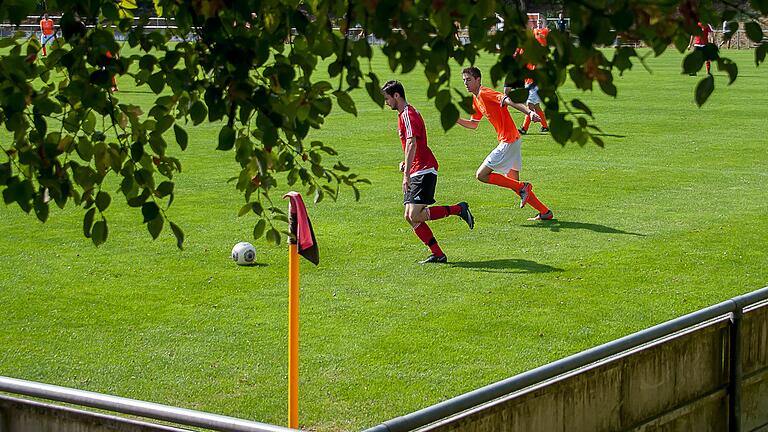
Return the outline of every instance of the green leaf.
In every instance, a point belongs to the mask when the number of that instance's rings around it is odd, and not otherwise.
[[[264,233],[266,227],[266,223],[264,219],[260,219],[255,225],[253,231],[253,235],[254,239],[259,239]]]
[[[142,214],[144,218],[143,223],[146,223],[158,217],[159,213],[159,209],[156,203],[152,202],[145,202],[142,206]]]
[[[756,43],[760,43],[763,39],[763,35],[761,26],[756,22],[753,21],[745,23],[744,28],[746,32],[749,39]]]
[[[695,91],[695,99],[698,106],[701,107],[706,101],[714,90],[714,78],[712,75],[708,75],[708,76],[701,80],[698,84]]]
[[[91,233],[91,238],[94,245],[98,246],[104,243],[108,236],[108,230],[106,220],[102,220],[94,223],[92,232]]]
[[[225,151],[233,148],[235,142],[235,138],[236,134],[234,129],[226,125],[221,128],[219,135],[217,150],[221,150]]]
[[[755,53],[755,63],[758,67],[761,63],[765,61],[766,55],[767,53],[768,55],[768,42],[764,43],[763,43],[756,48]]]
[[[238,217],[241,217],[247,214],[252,210],[252,206],[251,203],[246,203],[246,204],[242,206],[240,210],[238,212]]]
[[[574,108],[582,111],[588,115],[594,118],[591,109],[585,104],[578,99],[574,99],[570,102]]]
[[[269,241],[273,242],[274,244],[279,246],[281,238],[279,233],[276,229],[272,228],[266,232],[266,239]]]
[[[174,183],[170,181],[163,181],[156,189],[157,194],[156,195],[161,198],[166,196],[172,194],[174,189]]]
[[[337,97],[337,102],[342,109],[347,112],[357,116],[357,111],[354,102],[351,97],[348,93],[343,91],[338,90],[333,93]]]
[[[521,103],[525,103],[528,97],[528,90],[525,88],[518,88],[511,90],[508,94],[509,98],[514,102]]]
[[[157,238],[162,230],[164,222],[164,219],[159,216],[147,222],[147,228],[151,236],[152,236],[153,240]]]
[[[157,94],[161,93],[165,86],[166,80],[163,72],[160,71],[155,73],[150,76],[147,82],[154,93]]]
[[[83,233],[86,238],[91,238],[91,231],[96,210],[95,208],[90,208],[86,213],[83,220]]]
[[[181,250],[183,245],[184,239],[184,234],[182,230],[175,224],[174,223],[169,221],[172,231],[177,240],[177,248]]]
[[[81,127],[84,133],[88,134],[92,134],[94,131],[96,123],[96,117],[93,111],[89,111],[88,114],[82,124]]]
[[[447,130],[454,126],[459,118],[460,114],[457,108],[451,102],[441,110],[441,124],[444,130],[448,131]]]
[[[95,204],[98,210],[102,212],[108,208],[111,202],[111,198],[109,194],[103,191],[99,191],[96,196]]]
[[[194,125],[197,125],[204,121],[206,117],[208,112],[205,104],[201,101],[195,101],[190,108],[189,113]]]

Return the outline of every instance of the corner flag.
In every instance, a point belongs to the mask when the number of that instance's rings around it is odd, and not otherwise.
[[[292,237],[289,241],[298,245],[298,253],[315,265],[319,265],[319,252],[315,236],[311,222],[309,219],[305,205],[301,196],[298,192],[289,192],[282,198],[289,198],[289,231]]]

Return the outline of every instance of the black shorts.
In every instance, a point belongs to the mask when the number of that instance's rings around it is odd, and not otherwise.
[[[436,203],[434,197],[437,181],[437,175],[433,173],[428,173],[426,174],[410,177],[410,184],[409,191],[404,196],[404,204],[421,204],[428,205]]]

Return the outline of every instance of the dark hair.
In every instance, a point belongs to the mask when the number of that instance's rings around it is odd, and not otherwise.
[[[468,67],[462,70],[462,74],[466,74],[470,75],[475,78],[481,78],[481,72],[477,67],[471,66],[473,67]]]
[[[405,91],[403,85],[399,81],[393,80],[388,80],[384,85],[381,90],[388,95],[392,97],[398,92],[404,100],[406,98]]]

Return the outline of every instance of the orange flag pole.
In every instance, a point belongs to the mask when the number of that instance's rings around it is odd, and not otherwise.
[[[298,247],[295,240],[291,239],[289,245],[289,334],[288,365],[288,427],[298,429],[298,371],[299,357],[298,353],[299,343],[299,262]]]
[[[300,194],[296,192],[288,192],[283,198],[289,198],[288,215],[288,221],[290,233],[289,240],[289,334],[288,361],[288,426],[297,430],[299,425],[298,416],[299,332],[299,254],[317,266],[319,262],[319,253],[311,222],[307,214],[306,209]]]

